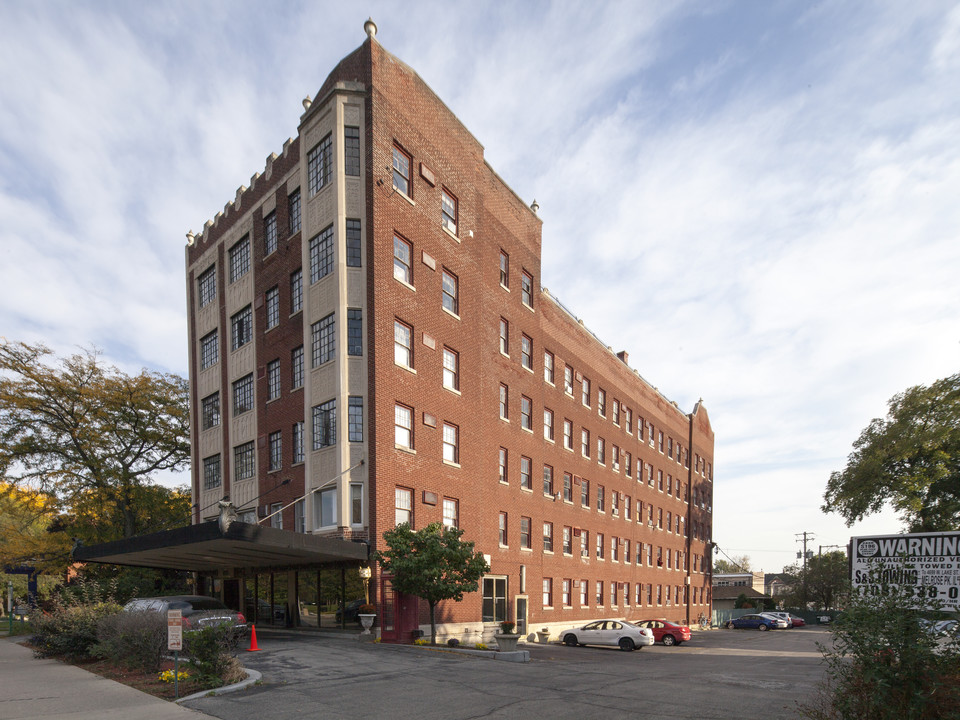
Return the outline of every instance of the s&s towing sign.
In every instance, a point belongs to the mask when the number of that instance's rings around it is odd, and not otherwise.
[[[924,598],[927,602],[938,601],[945,610],[960,610],[960,532],[940,532],[861,537],[851,537],[850,563],[852,584],[863,592],[876,593],[882,592],[884,586],[904,586],[918,598]]]

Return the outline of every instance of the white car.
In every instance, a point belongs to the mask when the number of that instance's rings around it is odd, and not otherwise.
[[[787,629],[792,628],[792,621],[783,618],[781,613],[769,612],[762,612],[761,615],[775,621],[775,624],[770,625],[772,629]]]
[[[628,651],[654,644],[654,634],[649,628],[642,628],[626,621],[613,619],[604,619],[591,622],[583,626],[562,631],[559,636],[560,641],[566,645],[573,647],[585,645],[605,645],[618,646],[621,650]]]

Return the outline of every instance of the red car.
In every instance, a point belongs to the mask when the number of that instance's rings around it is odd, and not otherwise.
[[[666,646],[678,645],[691,639],[691,633],[689,627],[662,620],[646,620],[633,623],[637,626],[651,629],[654,635],[655,642],[661,642]]]

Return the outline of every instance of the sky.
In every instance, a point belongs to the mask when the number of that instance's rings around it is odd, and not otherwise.
[[[753,568],[775,573],[796,560],[798,533],[811,533],[808,549],[846,544],[850,536],[896,532],[902,525],[891,510],[850,527],[819,509],[829,474],[844,467],[853,442],[896,392],[960,372],[960,6],[950,2],[852,1],[418,2],[116,2],[0,0],[0,335],[14,341],[43,342],[62,355],[93,345],[123,371],[153,370],[187,375],[184,251],[186,231],[199,231],[297,130],[304,95],[314,95],[337,62],[364,41],[363,22],[373,17],[382,46],[414,68],[484,146],[486,160],[522,199],[538,202],[543,223],[542,283],[614,350],[628,350],[632,367],[687,413],[701,397],[716,432],[713,537],[723,554],[750,556]]]

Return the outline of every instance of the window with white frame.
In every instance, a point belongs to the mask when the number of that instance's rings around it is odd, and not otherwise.
[[[547,440],[552,442],[554,439],[554,416],[553,411],[547,408],[544,408],[544,438]]]
[[[411,156],[394,144],[393,149],[393,187],[408,197],[412,197],[411,174],[410,175],[411,163]]]
[[[395,404],[395,445],[400,448],[411,450],[413,449],[413,409],[400,404]]]
[[[572,421],[568,419],[564,419],[563,428],[563,439],[564,447],[568,450],[573,450],[573,425]]]
[[[598,412],[600,416],[605,417],[607,412],[606,403],[606,393],[604,389],[600,388],[598,390]]]
[[[500,447],[498,455],[499,471],[499,481],[502,483],[508,483],[508,452],[506,448]]]
[[[334,526],[338,523],[337,500],[337,490],[334,486],[320,491],[318,500],[316,504],[317,511],[319,516],[317,524],[321,527],[329,527]]]
[[[363,488],[362,484],[355,483],[350,485],[350,501],[351,525],[357,526],[363,524]]]
[[[548,578],[544,577],[542,582],[543,586],[543,607],[553,607],[553,591],[552,578]]]
[[[521,396],[521,426],[524,430],[528,430],[532,431],[532,399],[526,396]]]
[[[563,500],[567,502],[572,502],[573,494],[572,486],[573,487],[572,473],[565,472],[563,478]]]
[[[508,547],[508,514],[505,512],[499,512],[499,546]]]
[[[572,582],[570,579],[562,579],[562,603],[564,607],[570,607],[572,604],[571,590]]]
[[[450,390],[459,391],[459,354],[455,351],[447,347],[443,347],[443,386]]]
[[[523,270],[521,277],[521,299],[524,305],[531,308],[533,307],[533,277],[527,272]]]
[[[548,383],[552,385],[554,384],[554,356],[552,352],[544,350],[544,380]]]
[[[531,518],[527,517],[521,517],[520,530],[520,544],[521,548],[528,549],[532,548],[531,541]]]
[[[567,555],[572,555],[572,526],[564,526],[562,530],[562,552]]]
[[[394,344],[395,354],[394,360],[397,365],[411,369],[413,368],[413,346],[412,342],[413,334],[412,328],[399,320],[395,320],[394,326],[395,332]]]
[[[406,240],[394,234],[394,278],[408,285],[413,286],[411,258],[412,250],[411,244]]]
[[[529,370],[533,370],[532,363],[532,348],[533,342],[531,338],[525,334],[521,336],[521,363],[523,367]]]
[[[590,382],[588,378],[584,377],[582,381],[582,404],[587,407],[590,407],[591,397]]]
[[[459,315],[458,286],[458,280],[457,276],[445,268],[443,268],[441,274],[442,302],[442,307],[449,312],[455,315]]]
[[[581,453],[583,457],[588,458],[590,457],[590,431],[586,428],[582,428],[581,435]]]
[[[509,420],[509,389],[507,385],[501,382],[499,390],[499,407],[500,419]]]
[[[396,487],[395,492],[395,519],[396,525],[406,523],[413,527],[413,490],[406,488]]]
[[[597,580],[595,584],[595,599],[596,605],[603,605],[603,584],[601,580]]]
[[[501,317],[499,325],[499,332],[500,352],[504,355],[509,356],[509,323],[506,319]]]
[[[509,288],[509,255],[501,249],[499,256],[499,277],[501,286],[505,288]]]
[[[603,437],[598,437],[597,442],[597,461],[601,464],[605,464],[605,441]]]
[[[529,457],[521,456],[520,463],[520,484],[522,489],[532,489],[532,461]]]
[[[455,528],[459,527],[459,521],[458,500],[450,498],[443,498],[443,525],[447,527]]]
[[[442,454],[444,462],[459,464],[459,428],[455,425],[444,422],[442,430]]]
[[[553,496],[553,467],[545,464],[543,468],[543,491],[545,495]]]
[[[457,235],[458,211],[458,201],[456,197],[444,187],[441,190],[441,216],[442,226],[453,234]]]
[[[589,599],[589,583],[587,579],[582,579],[578,582],[580,583],[580,602],[581,606],[587,606]]]
[[[565,365],[564,370],[564,390],[566,394],[572,396],[573,394],[573,369],[570,365]]]

